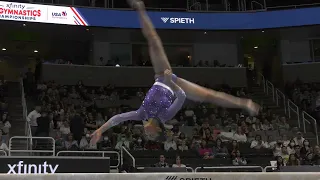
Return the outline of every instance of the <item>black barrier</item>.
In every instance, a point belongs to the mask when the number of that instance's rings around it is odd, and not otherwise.
[[[302,166],[286,166],[280,167],[280,172],[320,172],[320,168],[319,166],[315,166],[306,165]]]
[[[0,173],[13,174],[43,174],[66,173],[110,173],[110,160],[108,157],[104,158],[98,157],[100,158],[88,157],[0,157]]]

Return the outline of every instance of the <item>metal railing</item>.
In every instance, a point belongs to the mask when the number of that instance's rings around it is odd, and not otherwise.
[[[290,100],[288,100],[287,103],[288,111],[288,115],[290,119],[292,117],[292,113],[295,113],[297,117],[298,125],[299,128],[301,128],[300,118],[299,107],[294,103]]]
[[[0,156],[7,156],[7,152],[3,150],[0,150]]]
[[[271,92],[272,94],[273,101],[275,101],[275,92],[274,85],[269,81],[267,80],[265,81],[266,85],[266,92],[268,96]]]
[[[267,166],[264,168],[264,172],[269,172],[266,170],[270,169],[274,170],[277,169],[277,166]]]
[[[282,9],[292,9],[303,8],[316,6],[320,6],[320,3],[313,3],[309,4],[306,4],[294,5],[278,6],[271,7],[267,7],[267,10],[271,10]]]
[[[15,136],[10,138],[9,143],[9,156],[19,156],[23,155],[24,157],[27,153],[27,155],[32,156],[38,155],[38,153],[43,153],[48,156],[55,156],[55,140],[51,137],[37,137],[19,136]],[[33,145],[30,149],[28,146],[24,146],[30,141],[31,138],[34,143]]]
[[[121,157],[121,163],[120,163],[122,167],[123,163],[123,159],[124,155],[123,151],[127,153],[132,160],[132,166],[135,167],[136,167],[136,161],[133,155],[123,146],[122,146],[120,151]]]
[[[111,168],[118,168],[120,164],[120,154],[116,151],[59,151],[56,156],[74,156],[75,154],[79,154],[81,156],[87,156],[98,155],[102,155],[100,156],[93,156],[96,157],[106,157],[105,154],[116,154],[117,156],[117,164],[116,166],[112,166],[110,165]]]
[[[213,169],[211,170],[218,169],[261,169],[261,172],[264,172],[264,168],[260,166],[220,166],[216,167],[199,167],[195,168],[195,173],[196,173],[201,169]]]
[[[28,113],[26,100],[25,95],[25,91],[24,87],[23,78],[20,78],[20,86],[21,96],[21,100],[23,111],[23,119],[25,122],[25,136],[32,137],[32,133],[30,124],[27,120]],[[29,149],[32,148],[32,138],[30,138],[26,145],[28,150]]]
[[[302,113],[302,118],[304,133],[306,133],[307,132],[306,127],[305,123],[306,124],[307,123],[313,127],[314,127],[314,131],[316,136],[316,140],[317,144],[319,144],[319,140],[317,126],[317,122],[315,118],[314,118],[310,115],[304,111]]]
[[[286,106],[287,108],[286,98],[284,94],[285,93],[283,93],[278,89],[276,87],[275,91],[276,95],[275,94],[276,98],[276,105],[279,106],[280,106],[281,103],[284,103],[282,104],[285,112],[285,114],[287,114],[287,110]],[[282,101],[282,102],[279,101],[283,100]]]

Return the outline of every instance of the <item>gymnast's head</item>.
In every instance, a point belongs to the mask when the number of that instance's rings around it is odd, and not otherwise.
[[[159,120],[154,118],[149,118],[148,121],[144,121],[144,130],[146,135],[149,140],[154,141],[161,141],[161,140],[165,138],[163,138],[165,131],[163,127],[161,126],[163,126]]]

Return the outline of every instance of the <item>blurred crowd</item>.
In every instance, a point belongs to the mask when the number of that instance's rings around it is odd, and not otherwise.
[[[8,94],[8,86],[6,81],[4,80],[0,80],[0,149],[5,151],[8,152],[8,146],[9,134],[11,126],[9,114],[7,98]]]

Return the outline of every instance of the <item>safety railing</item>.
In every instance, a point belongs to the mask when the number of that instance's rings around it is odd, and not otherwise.
[[[302,118],[304,133],[306,133],[307,132],[306,127],[306,123],[308,123],[311,127],[315,128],[313,129],[316,136],[316,140],[317,144],[319,144],[319,140],[317,126],[317,122],[315,118],[314,118],[310,115],[304,111],[302,113]]]
[[[116,166],[112,165],[110,165],[110,168],[118,168],[120,164],[120,154],[116,151],[59,151],[56,156],[88,156],[93,157],[91,156],[98,157],[107,157],[104,155],[109,154],[115,154],[117,157],[117,164]],[[108,157],[110,157],[109,155]]]
[[[32,136],[31,127],[29,122],[27,120],[28,113],[27,109],[27,105],[25,96],[25,92],[23,80],[24,79],[20,78],[20,88],[21,96],[21,100],[23,111],[23,121],[25,121],[25,136],[33,137]],[[28,148],[29,150],[32,146],[32,138],[30,138],[26,145]]]
[[[297,117],[298,127],[301,128],[300,118],[299,107],[294,103],[290,100],[288,100],[287,103],[288,110],[288,114],[289,118],[291,118],[293,113],[296,114]]]
[[[284,94],[285,93],[283,93],[278,89],[276,87],[275,91],[276,95],[275,94],[276,100],[276,105],[281,107],[281,103],[284,109],[285,113],[286,115],[287,113],[287,107],[286,109],[287,105],[286,102],[286,98]]]
[[[265,77],[262,75],[263,74],[258,72],[257,74],[258,78],[257,79],[257,83],[261,86],[262,85],[263,90],[266,94],[266,82]]]
[[[36,156],[40,154],[42,154],[48,156],[55,156],[55,141],[53,138],[49,137],[39,137],[19,136],[15,136],[10,138],[9,143],[9,156],[25,156],[27,155],[32,156]],[[26,145],[30,140],[31,138],[33,142],[34,142],[32,147],[30,148]]]
[[[210,170],[221,169],[258,169],[262,171],[260,172],[264,172],[264,171],[263,167],[259,166],[220,166],[216,167],[199,167],[195,168],[195,173],[199,172],[199,170],[204,169]]]
[[[135,167],[136,167],[136,161],[133,155],[123,146],[122,146],[120,151],[121,157],[121,167],[123,165],[123,161],[124,153],[122,152],[127,152],[125,153],[129,155],[128,156],[132,159],[132,166]]]
[[[266,91],[267,95],[272,94],[273,101],[275,101],[275,90],[274,86],[270,81],[266,80]]]
[[[194,173],[195,173],[194,169],[191,167],[186,167],[187,172]],[[146,168],[144,167],[138,167],[135,169],[139,170],[143,170]]]
[[[269,172],[268,169],[271,169],[272,170],[271,173],[272,171],[277,169],[277,166],[267,166],[264,168],[264,172]]]

